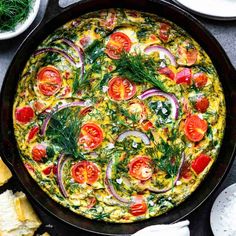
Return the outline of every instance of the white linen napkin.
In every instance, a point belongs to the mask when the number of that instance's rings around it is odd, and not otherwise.
[[[131,236],[158,236],[190,236],[189,225],[189,221],[187,220],[172,224],[164,225],[155,225],[149,226],[143,229],[142,229]]]

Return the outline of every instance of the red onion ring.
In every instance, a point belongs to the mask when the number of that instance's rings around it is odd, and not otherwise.
[[[147,135],[146,134],[139,131],[132,131],[128,130],[130,131],[126,131],[118,136],[117,140],[118,142],[122,142],[126,137],[133,136],[137,137],[141,139],[145,145],[150,145],[150,141]]]
[[[183,165],[185,159],[185,155],[186,154],[182,153],[181,161],[179,166],[177,174],[172,186],[164,189],[160,189],[153,187],[147,187],[147,191],[148,190],[152,192],[159,193],[164,193],[172,189],[173,187],[174,186],[175,186],[179,178],[181,169]]]
[[[175,58],[171,52],[167,49],[161,46],[157,45],[151,45],[153,46],[148,46],[148,47],[144,49],[144,51],[146,54],[150,54],[154,52],[159,52],[159,54],[163,54],[164,56],[168,57],[171,63],[171,65],[175,66],[176,68],[177,64]]]
[[[130,204],[131,202],[131,201],[120,196],[119,196],[114,187],[112,183],[112,167],[114,163],[114,161],[112,157],[111,159],[108,163],[106,171],[105,184],[106,185],[108,190],[112,196],[118,200],[120,202],[124,204]]]
[[[62,50],[54,48],[42,48],[40,49],[35,51],[33,55],[36,56],[44,53],[51,52],[60,54],[62,56],[75,66],[76,66],[76,62],[75,62],[74,58],[73,58],[67,54],[67,53]]]
[[[141,100],[144,100],[150,97],[155,96],[162,96],[169,100],[171,104],[172,109],[171,110],[171,115],[173,119],[177,119],[178,118],[179,104],[179,103],[176,97],[172,94],[166,93],[160,90],[156,89],[149,89],[144,92],[139,96]]]
[[[69,107],[84,106],[85,106],[85,103],[81,101],[77,101],[73,102],[61,105],[56,108],[50,113],[48,115],[44,120],[42,125],[41,128],[40,133],[43,137],[45,135],[47,127],[53,115],[59,111]]]
[[[62,177],[63,171],[63,169],[66,163],[70,160],[72,160],[72,158],[70,158],[66,157],[63,153],[61,154],[60,154],[57,165],[57,180],[59,188],[63,196],[67,198],[68,196],[67,192],[64,185]]]

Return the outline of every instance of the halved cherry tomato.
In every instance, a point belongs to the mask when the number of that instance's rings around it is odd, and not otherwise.
[[[175,74],[172,70],[167,67],[165,67],[160,69],[159,68],[158,72],[163,75],[164,75],[169,78],[173,80],[175,79]]]
[[[185,68],[180,71],[176,73],[176,83],[178,84],[182,84],[184,83],[189,85],[190,83],[191,85],[191,80],[192,76],[191,69],[187,68]]]
[[[142,121],[141,126],[144,131],[147,131],[154,128],[154,127],[151,121],[147,120],[143,120],[145,121]]]
[[[52,171],[54,166],[51,165],[51,166],[46,167],[43,171],[43,172],[45,175],[49,175]]]
[[[179,46],[178,51],[178,55],[179,59],[177,61],[178,64],[181,65],[186,66],[184,65],[190,66],[194,64],[197,60],[198,55],[198,51],[189,41],[185,41]]]
[[[16,108],[15,114],[16,120],[17,121],[20,123],[25,124],[30,122],[34,117],[34,113],[33,109],[29,106],[27,106],[20,108]]]
[[[38,144],[34,146],[31,153],[32,153],[32,156],[34,160],[39,162],[40,161],[44,158],[45,158],[47,154],[46,151],[46,146],[42,144]]]
[[[127,100],[133,97],[136,92],[136,86],[129,81],[128,79],[120,77],[115,77],[111,79],[108,84],[108,95],[109,95],[111,99],[119,101],[122,100]]]
[[[135,202],[131,203],[129,212],[134,216],[138,216],[142,215],[146,213],[148,208],[146,203],[141,196],[137,196],[134,200],[134,201]]]
[[[44,95],[47,96],[51,96],[57,93],[60,89],[62,85],[62,81],[60,73],[57,68],[56,68],[52,66],[47,66],[40,69],[37,75],[37,79],[39,91]]]
[[[169,24],[163,23],[161,23],[160,26],[160,31],[159,35],[161,40],[165,42],[166,42],[168,41],[170,28],[171,28]]]
[[[211,157],[205,154],[201,154],[195,159],[194,159],[191,165],[192,168],[197,175],[201,173],[207,166],[210,162],[211,161]]]
[[[207,108],[208,110],[209,104],[209,100],[205,97],[201,97],[197,99],[195,106],[196,110],[197,110],[202,113],[206,112]]]
[[[140,180],[145,180],[143,181],[150,179],[152,175],[153,171],[151,165],[151,159],[147,156],[136,156],[136,157],[132,159],[128,166],[129,168],[129,174],[133,177]]]
[[[102,130],[97,124],[93,123],[85,123],[81,128],[81,130],[79,138],[79,143],[82,144],[85,149],[91,150],[96,148],[102,143],[103,139],[103,132]]]
[[[77,182],[81,184],[86,183],[91,185],[97,181],[99,177],[99,170],[97,166],[93,162],[87,161],[80,161],[72,167],[72,176],[75,180]]]
[[[36,125],[32,127],[28,134],[27,142],[31,141],[36,135],[39,131],[39,126]]]
[[[124,51],[129,52],[132,44],[130,38],[125,34],[121,32],[116,32],[111,35],[109,40],[106,46],[106,50],[105,51],[108,56],[113,59],[119,59],[122,52]]]
[[[201,88],[204,87],[207,83],[208,79],[207,75],[201,72],[199,73],[197,73],[193,75],[194,83],[197,88]]]
[[[186,136],[190,141],[197,142],[203,139],[204,136],[207,130],[208,126],[207,122],[203,119],[202,119],[197,115],[191,115],[191,116],[187,118],[185,122],[185,126],[184,131]]]

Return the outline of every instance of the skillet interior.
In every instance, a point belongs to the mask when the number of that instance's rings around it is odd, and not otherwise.
[[[50,14],[56,17],[46,23],[47,19],[28,37],[18,51],[8,71],[3,84],[0,103],[1,107],[0,115],[1,123],[1,151],[3,156],[13,167],[16,174],[26,189],[33,197],[37,202],[51,213],[67,223],[86,230],[98,233],[107,234],[123,234],[132,233],[142,228],[152,224],[173,222],[180,219],[192,211],[203,202],[222,180],[232,161],[235,147],[236,136],[235,132],[231,127],[236,126],[236,110],[233,104],[233,95],[236,100],[235,73],[227,57],[222,49],[212,36],[203,28],[199,22],[188,14],[168,3],[162,2],[152,2],[144,0],[135,1],[133,0],[123,3],[118,2],[112,3],[108,0],[91,0],[82,2],[71,6],[64,10],[59,14],[52,10],[52,5],[49,5],[46,17]],[[12,106],[17,84],[17,79],[28,58],[35,49],[38,43],[59,26],[76,17],[87,12],[110,7],[122,7],[145,11],[157,14],[172,21],[186,30],[206,51],[211,58],[216,68],[223,86],[227,108],[227,115],[225,135],[219,156],[207,177],[201,184],[197,190],[182,204],[160,217],[150,219],[142,222],[129,224],[114,224],[92,221],[75,214],[62,207],[51,199],[43,192],[29,175],[19,157],[14,136],[12,121]],[[50,0],[50,4],[54,2]]]

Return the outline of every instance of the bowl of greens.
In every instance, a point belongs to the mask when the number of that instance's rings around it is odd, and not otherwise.
[[[38,12],[40,4],[40,0],[9,0],[5,1],[0,1],[0,40],[2,40],[12,38],[17,36],[26,30],[31,24],[34,20]]]

